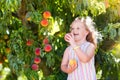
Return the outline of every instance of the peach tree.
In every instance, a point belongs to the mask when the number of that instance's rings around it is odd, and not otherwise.
[[[62,44],[59,44],[60,40],[61,37],[61,41],[62,39],[63,38],[59,35],[53,36],[55,35],[52,31],[54,30],[52,29],[53,23],[53,19],[50,12],[48,11],[46,11],[40,14],[40,16],[41,18],[38,23],[38,30],[33,32],[32,30],[25,26],[19,25],[17,26],[21,28],[19,28],[16,30],[12,30],[9,38],[11,38],[10,39],[7,46],[10,50],[9,54],[8,55],[8,59],[10,68],[12,71],[13,76],[11,77],[15,77],[16,74],[16,78],[21,75],[26,75],[29,80],[33,79],[37,80],[39,79],[39,75],[38,72],[41,71],[42,71],[43,75],[45,75],[42,77],[44,80],[44,76],[45,76],[49,76],[52,72],[57,71],[58,68],[60,68],[61,67],[57,65],[60,64],[60,60],[62,59],[59,59],[58,55],[62,55],[58,53],[57,50],[59,49],[63,50],[59,47],[64,46],[63,42]],[[32,21],[32,17],[33,15],[31,12],[30,14],[28,13],[30,15],[26,15],[26,20],[30,22]],[[36,23],[37,25],[37,20]],[[37,35],[36,33],[37,31]],[[57,73],[59,72],[55,72]]]
[[[88,15],[92,17],[96,24],[96,28],[101,32],[103,36],[103,40],[102,42],[98,44],[98,48],[96,52],[96,62],[95,60],[96,71],[98,74],[100,73],[99,79],[113,79],[117,80],[120,79],[120,71],[119,73],[120,65],[120,61],[115,61],[120,57],[119,55],[119,51],[120,29],[120,1],[118,0],[62,0],[9,0],[1,0],[0,3],[0,58],[0,79],[4,79],[3,69],[6,67],[10,68],[10,74],[5,78],[8,80],[37,80],[41,79],[46,80],[66,80],[66,74],[61,71],[60,68],[61,61],[62,57],[64,51],[67,46],[67,44],[64,40],[64,34],[68,32],[69,30],[69,26],[72,21],[75,17],[82,16],[88,16]],[[3,68],[1,68],[1,65],[3,65]],[[23,78],[25,79],[21,79],[21,77]]]
[[[25,77],[29,80],[37,80],[41,78],[44,79],[50,78],[51,80],[56,78],[57,80],[59,73],[61,73],[60,75],[62,76],[63,74],[60,70],[61,57],[65,47],[66,47],[66,44],[64,43],[63,36],[65,32],[60,31],[58,24],[59,26],[59,24],[63,26],[61,23],[62,23],[62,20],[58,20],[61,22],[57,22],[58,19],[53,17],[51,13],[52,10],[51,10],[46,7],[46,9],[42,8],[45,6],[41,5],[38,5],[38,3],[41,3],[42,5],[42,1],[35,1],[37,2],[31,1],[21,0],[16,1],[12,0],[8,0],[6,1],[2,0],[0,3],[1,7],[0,8],[0,20],[2,21],[0,24],[0,64],[1,64],[5,67],[9,67],[10,69],[10,73],[7,77],[6,79],[15,80],[19,78],[21,76]],[[0,78],[3,79],[3,75],[1,75],[2,73],[2,71],[0,71]],[[35,4],[32,4],[32,2],[34,3]],[[61,78],[63,78],[64,77],[60,77]],[[33,5],[34,5],[34,9],[33,6]]]

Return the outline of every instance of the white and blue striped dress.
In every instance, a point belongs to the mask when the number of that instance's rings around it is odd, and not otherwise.
[[[78,58],[74,52],[74,51],[70,46],[70,52],[68,56],[69,56],[69,60],[74,58],[75,59],[76,59],[78,67],[77,66],[76,71],[75,69],[72,73],[68,74],[68,76],[67,80],[97,80],[96,77],[96,73],[94,65],[94,55],[92,58],[89,62],[85,63],[81,62]],[[83,52],[85,52],[90,43],[88,42],[84,42],[86,43],[83,43],[80,47]]]

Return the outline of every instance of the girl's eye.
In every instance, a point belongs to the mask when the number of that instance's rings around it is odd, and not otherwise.
[[[77,29],[79,30],[81,28],[78,27]]]
[[[72,29],[74,28],[70,28],[70,31],[74,30]]]

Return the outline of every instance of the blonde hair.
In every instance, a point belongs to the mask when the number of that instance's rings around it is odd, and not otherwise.
[[[71,23],[77,22],[75,21],[79,21],[82,22],[85,26],[87,31],[89,31],[88,35],[86,36],[86,40],[92,43],[97,47],[98,39],[102,39],[102,37],[100,33],[98,32],[94,25],[95,25],[95,24],[91,18],[92,17],[87,16],[85,19],[85,17],[79,18],[80,17],[75,18],[75,20]]]

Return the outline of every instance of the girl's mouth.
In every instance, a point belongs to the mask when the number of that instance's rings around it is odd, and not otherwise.
[[[74,36],[78,36],[80,34],[74,34]]]

